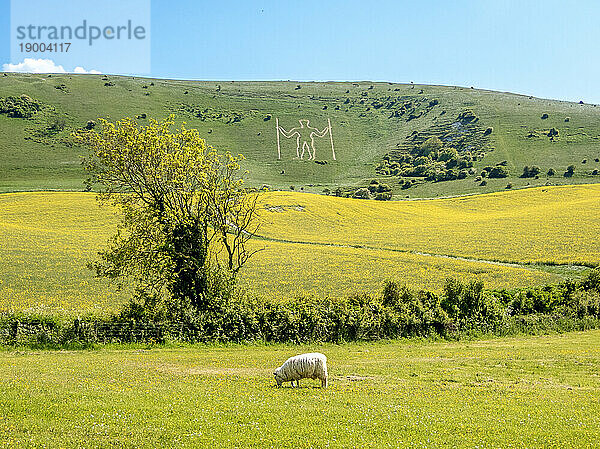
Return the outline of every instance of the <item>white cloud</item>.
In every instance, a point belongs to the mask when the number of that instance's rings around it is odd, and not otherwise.
[[[16,64],[3,64],[3,71],[10,72],[41,73],[71,73],[64,69],[63,65],[57,65],[52,59],[41,59],[25,58],[24,61]],[[76,66],[72,72],[73,73],[83,74],[87,73],[92,74],[100,74],[101,72],[94,70],[86,70],[80,66]]]
[[[102,72],[93,69],[88,71],[87,71],[82,67],[78,66],[74,68],[73,73],[82,74],[87,74],[85,73],[92,74],[101,74]]]
[[[42,73],[64,73],[66,72],[62,65],[56,65],[51,59],[41,59],[25,58],[24,61],[17,64],[3,64],[3,70],[9,72],[19,72]]]

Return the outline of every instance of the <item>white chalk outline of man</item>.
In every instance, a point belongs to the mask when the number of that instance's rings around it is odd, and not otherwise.
[[[316,128],[309,126],[309,119],[299,119],[300,127],[296,127],[287,131],[277,123],[278,129],[287,139],[296,136],[297,140],[297,158],[302,160],[306,150],[308,153],[308,160],[315,160],[316,156],[316,150],[314,144],[314,137],[324,137],[331,128],[330,124],[321,131]],[[300,131],[305,129],[310,130],[309,139],[310,137],[310,144],[308,143],[308,139],[303,137],[302,134],[306,134],[306,131]],[[300,142],[301,137],[303,140],[301,146]],[[302,146],[302,153],[300,153],[300,149]]]

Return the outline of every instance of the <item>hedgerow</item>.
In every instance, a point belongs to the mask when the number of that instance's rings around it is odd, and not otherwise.
[[[454,279],[447,280],[443,293],[413,290],[396,282],[388,281],[380,295],[356,295],[345,298],[306,297],[277,301],[252,297],[231,288],[218,287],[224,294],[215,297],[209,309],[198,311],[189,303],[158,304],[148,297],[135,299],[118,314],[105,318],[89,317],[67,320],[51,317],[11,314],[0,315],[0,344],[36,346],[85,346],[90,344],[110,342],[160,342],[171,341],[194,342],[342,342],[417,337],[459,338],[465,335],[491,334],[500,335],[566,331],[600,327],[600,268],[595,268],[582,282],[567,281],[560,284],[512,291],[485,290],[481,282],[464,283]]]

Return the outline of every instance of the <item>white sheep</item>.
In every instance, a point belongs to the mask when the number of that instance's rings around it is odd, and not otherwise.
[[[326,363],[327,359],[325,355],[320,353],[306,353],[289,358],[285,363],[274,371],[274,376],[277,383],[277,387],[281,386],[283,382],[291,382],[293,388],[295,380],[297,388],[299,386],[299,380],[303,378],[320,379],[322,388],[326,388],[328,383],[328,375]]]

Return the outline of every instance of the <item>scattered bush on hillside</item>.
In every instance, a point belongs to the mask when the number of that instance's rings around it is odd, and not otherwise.
[[[571,164],[571,165],[568,166],[566,172],[564,173],[564,177],[571,177],[574,175],[575,167],[575,166]]]
[[[379,193],[382,193],[391,192],[392,189],[391,188],[388,184],[382,183],[378,185],[376,190],[378,194]]]
[[[375,200],[384,201],[391,200],[392,196],[391,192],[377,192],[375,196]]]
[[[370,194],[368,189],[366,188],[360,188],[356,190],[352,196],[353,198],[362,199],[370,199]]]
[[[489,127],[484,131],[484,135],[490,135],[493,131],[493,127]]]
[[[369,186],[367,187],[369,191],[369,192],[374,193],[376,192],[379,186],[379,181],[374,179],[375,180],[371,180]]]
[[[84,129],[89,130],[91,130],[96,126],[96,122],[93,120],[89,120],[88,122],[87,120],[85,127],[84,125]]]
[[[509,173],[507,169],[503,166],[495,166],[491,168],[491,169],[488,173],[488,178],[503,178],[507,177]]]
[[[547,135],[548,137],[553,138],[558,137],[559,133],[558,129],[554,128],[552,128],[548,131]]]
[[[66,125],[65,119],[61,118],[54,118],[49,124],[47,128],[48,133],[51,134],[56,134],[64,130]]]
[[[555,169],[551,168],[550,168],[547,173],[548,176],[554,176],[556,173]]]
[[[541,116],[541,119],[544,120],[550,117],[549,116],[547,113],[543,113]]]
[[[570,117],[565,117],[564,121],[567,122],[571,121],[570,120]]]
[[[42,103],[33,99],[27,95],[24,94],[18,97],[12,96],[0,98],[0,113],[12,118],[29,118],[42,109]]]
[[[466,110],[462,112],[461,112],[458,117],[458,121],[463,124],[465,124],[478,121],[478,117],[470,110]]]
[[[530,166],[525,166],[523,169],[523,174],[519,177],[524,178],[533,178],[539,174],[540,173],[540,169],[539,167],[534,165],[535,166],[528,167]]]
[[[186,104],[181,104],[179,107],[180,110],[188,113],[198,118],[202,121],[220,121],[226,124],[232,124],[240,122],[248,115],[243,112],[232,110],[220,110],[204,107]]]

